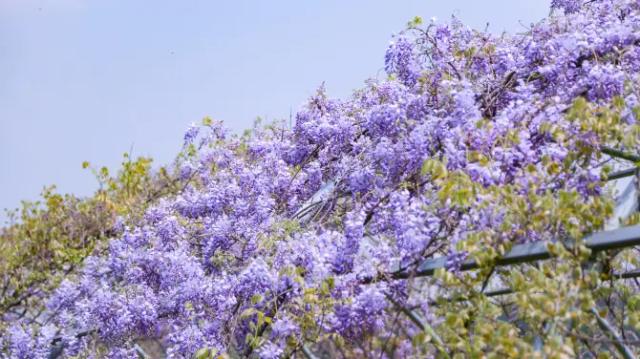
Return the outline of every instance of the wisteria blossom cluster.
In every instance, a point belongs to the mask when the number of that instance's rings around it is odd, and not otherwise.
[[[322,87],[297,114],[293,129],[279,124],[260,126],[243,136],[230,136],[219,122],[208,120],[187,130],[179,175],[186,185],[178,195],[165,196],[146,209],[143,220],[120,220],[105,252],[88,257],[80,271],[64,280],[48,300],[42,321],[12,323],[2,338],[3,356],[17,358],[75,357],[135,358],[154,342],[170,357],[368,357],[540,356],[568,357],[615,349],[605,340],[599,340],[598,324],[587,308],[624,285],[627,297],[611,298],[625,314],[608,313],[632,341],[637,340],[640,300],[631,300],[640,292],[634,283],[608,284],[582,266],[584,256],[565,252],[546,264],[496,269],[490,264],[514,244],[567,238],[579,243],[585,234],[601,229],[612,212],[611,194],[602,181],[612,161],[599,150],[606,145],[629,151],[637,150],[640,53],[640,2],[635,0],[553,1],[554,13],[521,35],[498,35],[472,30],[453,18],[450,22],[422,24],[418,18],[393,39],[384,57],[387,78],[369,81],[347,99],[330,99]],[[446,267],[431,278],[416,278],[411,274],[424,259],[446,257]],[[507,298],[489,298],[482,293],[487,285],[507,285],[516,292]],[[478,271],[460,272],[460,265],[470,257],[483,264]]]

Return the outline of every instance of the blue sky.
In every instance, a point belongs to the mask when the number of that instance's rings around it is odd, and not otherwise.
[[[454,14],[471,27],[484,28],[487,22],[492,32],[517,32],[548,14],[548,0],[386,0],[265,1],[63,0],[0,0],[0,209],[17,207],[21,199],[36,199],[44,185],[56,184],[60,191],[84,195],[92,193],[98,185],[90,173],[81,169],[82,160],[116,169],[123,153],[133,148],[133,154],[153,156],[157,164],[169,162],[178,151],[183,133],[190,122],[198,122],[207,115],[224,121],[228,127],[237,132],[249,127],[258,115],[266,119],[287,118],[324,82],[331,97],[344,97],[370,77],[382,77],[383,56],[391,35],[403,29],[407,21],[417,15],[442,21]]]

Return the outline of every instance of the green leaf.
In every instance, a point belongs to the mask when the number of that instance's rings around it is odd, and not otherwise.
[[[437,160],[432,159],[428,159],[423,162],[421,169],[421,173],[423,176],[430,175],[433,180],[441,179],[447,177],[448,173],[445,164]]]

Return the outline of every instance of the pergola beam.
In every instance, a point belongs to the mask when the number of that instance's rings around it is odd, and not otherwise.
[[[585,238],[584,241],[587,248],[591,249],[594,253],[640,245],[640,225],[636,225],[608,231],[597,232]],[[547,247],[547,241],[539,241],[538,242],[528,243],[515,245],[507,254],[496,260],[495,265],[500,266],[528,263],[539,260],[547,259],[552,256]],[[394,272],[390,274],[393,279],[405,279],[413,277],[423,277],[432,276],[439,268],[445,268],[446,261],[446,257],[437,257],[439,258],[428,259],[422,262],[415,271],[407,270]],[[479,265],[472,258],[462,263],[460,270],[463,271],[478,269]]]

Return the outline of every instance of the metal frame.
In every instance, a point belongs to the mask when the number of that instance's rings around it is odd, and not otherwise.
[[[584,241],[587,248],[591,249],[594,253],[640,245],[640,225],[636,225],[608,231],[598,232],[587,237]],[[496,260],[495,265],[500,266],[526,263],[550,258],[552,256],[547,247],[547,242],[543,242],[539,241],[530,243],[515,245],[507,254]],[[436,270],[445,267],[446,257],[439,257],[437,258],[429,259],[422,262],[415,271],[402,271],[394,272],[390,275],[395,279],[405,279],[413,277],[423,277],[432,276]],[[474,260],[470,259],[462,263],[460,270],[466,271],[480,268]]]

